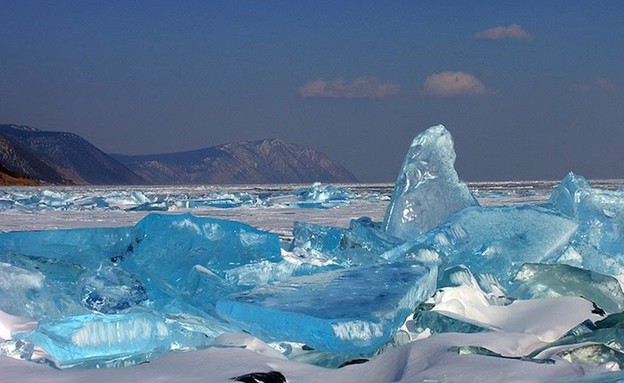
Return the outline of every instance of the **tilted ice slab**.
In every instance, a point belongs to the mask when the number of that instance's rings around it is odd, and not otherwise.
[[[369,355],[388,341],[414,308],[432,294],[435,288],[437,269],[434,265],[410,261],[371,265],[294,278],[272,286],[260,287],[247,292],[234,294],[217,302],[217,311],[221,316],[262,339],[269,340],[287,340],[304,343],[315,349],[353,355]]]
[[[391,201],[386,213],[383,228],[391,235],[408,241],[414,240],[421,234],[426,232],[444,222],[448,216],[468,206],[478,205],[477,201],[468,189],[465,183],[461,182],[454,168],[456,156],[453,146],[453,140],[450,134],[441,124],[430,128],[418,135],[413,141],[406,156],[394,188]]]
[[[555,264],[551,265],[528,263],[522,266],[513,280],[521,283],[512,293],[512,297],[523,299],[548,298],[563,296],[581,296],[590,300],[609,313],[616,313],[624,310],[624,295],[619,281],[614,277],[579,268],[564,264]]]
[[[624,191],[620,190],[612,191],[591,188],[585,179],[581,176],[570,173],[560,184],[550,197],[549,203],[552,208],[569,216],[578,223],[579,227],[568,252],[560,261],[598,272],[612,274],[619,274],[624,272]]]
[[[174,320],[147,311],[108,315],[90,314],[79,316],[71,316],[43,322],[30,334],[20,334],[20,338],[27,339],[48,353],[58,367],[65,368],[80,365],[91,367],[106,367],[130,365],[144,362],[150,360],[153,354],[182,349],[192,349],[205,347],[214,339],[201,332],[189,330],[182,324]]]
[[[134,227],[121,227],[119,228],[97,228],[58,230],[10,232],[0,233],[0,253],[13,253],[32,257],[56,259],[92,268],[97,268],[101,262],[108,262],[114,258],[120,258],[133,251],[136,246],[142,239],[144,234],[141,230]]]
[[[74,315],[87,312],[74,298],[73,294],[62,286],[57,286],[46,280],[45,274],[36,270],[29,270],[6,263],[0,262],[0,310],[10,315],[37,319],[51,317],[58,317],[64,315]]]
[[[343,266],[353,266],[374,263],[380,260],[379,255],[404,242],[400,239],[393,237],[382,231],[379,224],[366,217],[351,220],[348,229],[294,221],[293,234],[294,239],[289,250],[290,251],[305,259],[315,257],[319,258],[324,257],[327,262]]]
[[[577,191],[590,189],[589,184],[584,177],[571,172],[566,176],[552,193],[547,203],[553,209],[569,217],[573,218],[577,216],[578,203],[577,196]]]
[[[175,288],[180,288],[182,282],[197,264],[217,274],[223,274],[225,270],[246,264],[267,260],[276,262],[280,260],[280,247],[278,235],[259,230],[251,226],[239,222],[223,220],[206,217],[197,217],[190,214],[176,215],[150,214],[137,223],[135,227],[145,232],[145,237],[137,248],[122,261],[122,265],[138,274],[146,274]]]
[[[450,217],[448,221],[421,237],[417,243],[408,243],[383,254],[386,259],[417,258],[423,248],[434,249],[440,253],[442,261],[441,268],[464,264],[474,274],[494,276],[501,283],[508,282],[523,263],[545,263],[554,262],[562,253],[576,232],[577,224],[563,216],[547,209],[533,206],[509,206],[505,207],[469,207]],[[487,286],[481,285],[487,291]]]

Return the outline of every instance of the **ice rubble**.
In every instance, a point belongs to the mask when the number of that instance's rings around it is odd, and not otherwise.
[[[76,190],[66,189],[55,190],[43,189],[21,189],[8,188],[0,190],[0,211],[7,210],[41,211],[52,210],[115,210],[138,211],[173,211],[179,209],[220,208],[224,209],[242,207],[258,208],[276,206],[325,209],[338,207],[356,200],[385,200],[386,196],[378,194],[357,194],[349,188],[323,184],[317,182],[305,188],[301,188],[287,192],[279,190],[268,193],[255,193],[247,191],[232,192],[228,191],[207,191],[199,187],[164,193],[156,189],[120,191],[112,191],[108,189],[80,189]]]
[[[515,358],[540,364],[574,363],[601,371],[624,366],[624,340],[621,334],[624,294],[616,275],[624,268],[624,192],[593,189],[580,175],[568,174],[544,206],[481,207],[454,170],[453,139],[443,126],[435,126],[417,136],[406,155],[383,224],[361,217],[343,228],[296,222],[290,246],[281,248],[278,236],[238,222],[186,215],[150,214],[132,227],[0,233],[0,294],[11,299],[0,299],[0,353],[35,360],[33,349],[44,348],[50,361],[62,368],[77,366],[120,366],[147,361],[164,352],[223,346],[223,334],[245,331],[270,343],[290,358],[334,367],[349,358],[370,357],[386,349],[435,334],[449,353],[477,355],[495,359]],[[59,193],[4,198],[2,206],[12,205],[66,208],[70,205],[152,210],[174,206],[209,206],[234,207],[247,203],[265,206],[272,203],[302,207],[331,207],[358,198],[350,190],[315,184],[310,188],[279,196],[222,195],[211,198],[151,198],[136,192],[132,207],[123,202],[127,195],[79,199]],[[441,333],[495,334],[473,339],[504,338],[508,333],[519,339],[506,348],[494,343],[445,339]]]

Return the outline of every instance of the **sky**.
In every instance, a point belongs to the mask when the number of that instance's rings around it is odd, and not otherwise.
[[[192,150],[229,142],[274,138],[318,149],[351,170],[362,182],[394,182],[412,137],[432,125],[443,124],[454,135],[459,177],[469,181],[562,179],[570,170],[589,178],[624,178],[624,22],[624,2],[616,0],[595,2],[574,0],[556,1],[298,1],[210,0],[192,1],[54,1],[0,0],[0,122],[28,125],[46,130],[76,132],[108,153],[145,154]]]

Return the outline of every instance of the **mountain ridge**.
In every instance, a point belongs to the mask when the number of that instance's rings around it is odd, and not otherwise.
[[[351,172],[322,153],[313,149],[274,138],[229,143],[188,151],[157,154],[135,155],[110,154],[149,181],[159,184],[185,183],[192,184],[204,183],[213,184],[272,183],[334,182],[357,182],[357,178]]]
[[[286,142],[277,138],[227,143],[189,151],[142,155],[107,154],[76,133],[47,131],[24,125],[0,124],[0,163],[8,172],[5,178],[15,175],[19,178],[29,178],[37,182],[56,184],[246,184],[329,182],[340,183],[358,182],[357,178],[348,170],[322,153],[312,148]]]
[[[0,166],[6,170],[7,175],[19,178],[24,177],[43,182],[58,184],[68,184],[72,182],[66,178],[50,165],[42,160],[35,154],[15,141],[0,132]]]
[[[0,133],[26,150],[38,159],[53,168],[66,180],[75,184],[145,184],[144,180],[125,166],[102,151],[85,139],[75,133],[46,131],[22,125],[7,124],[0,126]],[[53,180],[52,183],[69,183]]]

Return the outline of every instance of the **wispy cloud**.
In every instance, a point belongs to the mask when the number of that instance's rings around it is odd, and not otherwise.
[[[592,82],[588,83],[584,83],[576,84],[572,85],[569,89],[572,91],[580,92],[603,91],[612,91],[616,89],[616,85],[606,79],[602,78],[598,78]]]
[[[474,39],[503,40],[515,39],[516,40],[530,40],[534,37],[520,26],[521,25],[515,24],[505,26],[498,26],[475,33],[473,36]]]
[[[484,84],[477,78],[473,75],[463,72],[458,72],[444,71],[446,72],[434,73],[426,78],[423,87],[423,93],[427,95],[436,96],[448,96],[471,95],[481,95],[487,93],[487,90]]]
[[[300,97],[313,98],[383,98],[399,94],[400,86],[395,83],[382,82],[376,76],[363,76],[348,82],[343,78],[337,78],[333,80],[325,80],[321,79],[308,82],[299,88],[299,93]]]

